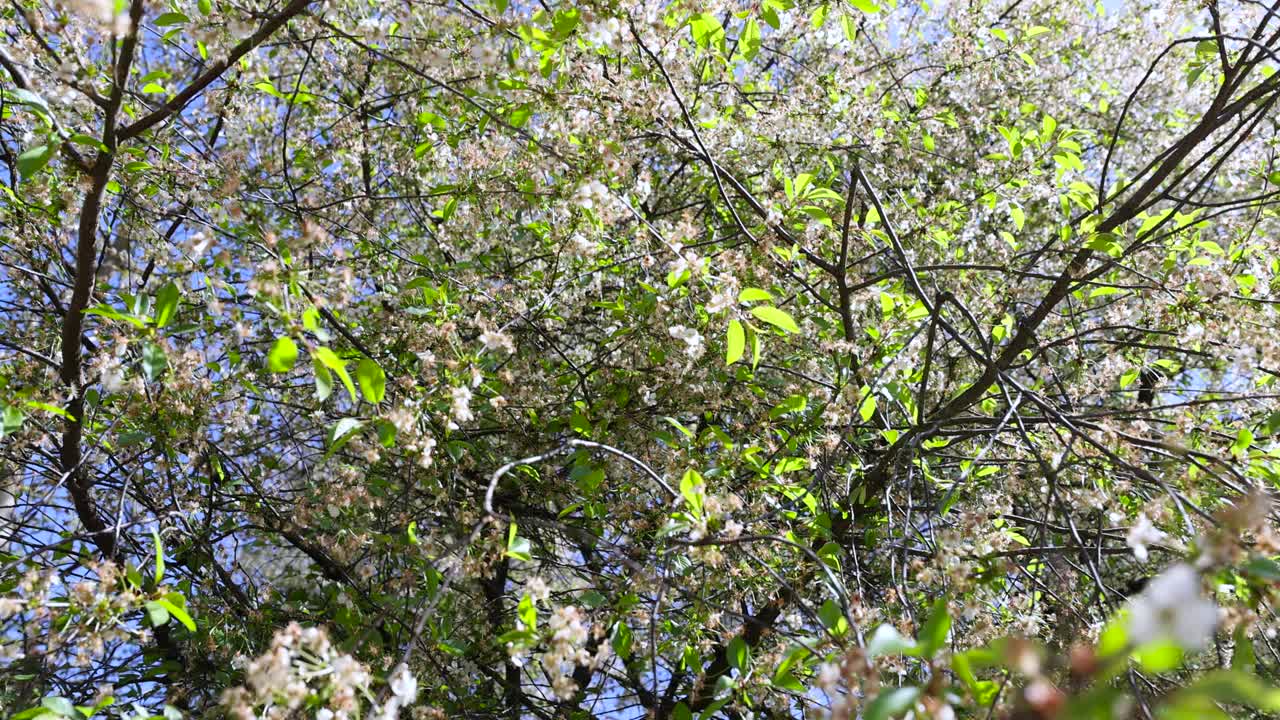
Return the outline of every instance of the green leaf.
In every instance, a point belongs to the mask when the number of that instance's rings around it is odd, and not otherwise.
[[[1086,248],[1096,251],[1105,253],[1112,257],[1120,257],[1124,251],[1123,247],[1118,241],[1118,237],[1111,233],[1099,233],[1092,236],[1086,244]]]
[[[269,371],[275,373],[287,372],[294,367],[298,356],[298,349],[296,344],[289,336],[282,336],[275,341],[267,356],[267,363]]]
[[[1231,668],[1237,671],[1251,673],[1256,672],[1257,665],[1256,656],[1253,643],[1246,633],[1246,626],[1242,624],[1237,626],[1233,634],[1234,648],[1231,660]]]
[[[15,405],[6,405],[0,415],[0,438],[17,432],[21,427],[25,420],[25,414],[21,408]]]
[[[875,631],[866,646],[867,657],[873,657],[893,655],[901,655],[914,656],[920,653],[916,643],[903,636],[896,628],[888,624],[882,624]]]
[[[945,644],[951,624],[951,619],[948,612],[948,605],[946,600],[940,598],[934,603],[931,615],[920,632],[918,638],[922,657],[931,657]]]
[[[525,630],[532,630],[536,628],[537,624],[537,609],[530,595],[526,594],[522,596],[517,611],[517,615]]]
[[[790,672],[780,672],[775,674],[771,680],[771,685],[797,693],[805,693],[805,686]]]
[[[748,19],[739,36],[739,46],[743,57],[749,61],[754,59],[758,55],[761,45],[761,31],[759,26],[754,18]]]
[[[41,96],[28,90],[22,89],[5,89],[4,93],[17,103],[27,105],[46,115],[50,114],[51,110],[46,100]]]
[[[664,416],[662,419],[664,420],[675,428],[683,435],[690,440],[694,440],[696,437],[692,431],[674,418]]]
[[[619,622],[614,625],[614,629],[611,638],[611,645],[615,653],[624,661],[630,657],[632,644],[632,632],[628,625],[624,622]]]
[[[720,22],[714,15],[707,13],[696,13],[690,20],[691,35],[698,47],[708,48],[713,42],[717,43],[723,41],[724,31]]]
[[[532,560],[531,549],[531,544],[529,539],[521,537],[513,537],[509,543],[507,551],[507,555],[514,559],[528,562]]]
[[[170,616],[167,608],[163,605],[156,601],[147,601],[144,606],[149,621],[152,627],[159,627],[165,625],[169,620]]]
[[[157,327],[165,327],[175,316],[180,296],[180,290],[176,284],[171,281],[163,286],[156,294],[156,303],[153,313],[153,320]]]
[[[692,470],[688,470],[683,474],[680,485],[680,492],[691,512],[695,515],[701,515],[702,511],[702,494],[697,488],[703,484],[702,476],[696,471]]]
[[[144,375],[148,381],[154,381],[163,373],[167,366],[167,358],[162,348],[158,345],[154,343],[149,343],[143,347],[142,356],[142,366]]]
[[[743,357],[745,347],[745,332],[740,321],[736,319],[729,321],[726,340],[726,365],[732,365]]]
[[[155,566],[154,581],[158,587],[162,582],[165,569],[165,565],[162,540],[157,529],[152,529],[152,535],[154,548]]]
[[[865,393],[860,402],[858,410],[860,418],[865,422],[869,422],[876,412],[878,402],[875,394],[869,388],[865,388]]]
[[[326,457],[330,456],[356,436],[363,427],[363,422],[356,418],[347,417],[337,421],[332,428],[329,436],[330,448],[326,453]]]
[[[868,706],[863,714],[863,720],[886,720],[903,714],[914,706],[921,693],[920,687],[896,687],[882,690]]]
[[[769,419],[774,420],[788,414],[802,412],[807,406],[807,399],[805,395],[796,394],[787,397],[775,407],[771,409],[768,415]]]
[[[1099,657],[1108,658],[1121,653],[1128,645],[1128,618],[1123,609],[1118,615],[1105,625],[1100,635],[1096,650]]]
[[[159,27],[184,24],[189,22],[189,18],[184,14],[177,12],[166,12],[155,19],[154,24]]]
[[[759,306],[751,309],[751,314],[760,320],[776,327],[786,332],[794,333],[798,333],[799,329],[797,325],[790,315],[784,311],[774,306]]]
[[[1184,654],[1183,650],[1176,642],[1168,641],[1157,641],[1138,648],[1134,653],[1134,657],[1146,672],[1159,673],[1175,670],[1182,665]]]
[[[52,413],[71,421],[75,420],[74,416],[64,409],[50,404],[39,401],[29,400],[24,404],[28,407]]]
[[[777,14],[777,10],[773,7],[766,5],[761,12],[761,18],[775,30],[780,29],[780,19]]]
[[[811,26],[815,29],[819,29],[825,24],[829,8],[828,5],[824,4],[818,7],[813,13],[811,17]]]
[[[108,147],[98,139],[82,133],[78,133],[69,136],[68,140],[73,143],[92,147],[102,152],[108,152]]]
[[[850,4],[857,9],[865,13],[870,14],[880,13],[881,9],[873,0],[850,0]]]
[[[768,291],[758,288],[744,288],[739,295],[739,302],[770,301],[773,299],[773,295]]]
[[[209,15],[212,11],[212,0],[198,0],[197,5],[200,12],[205,15]]]
[[[831,631],[832,635],[839,637],[848,632],[849,626],[847,618],[841,607],[833,599],[827,599],[819,609],[818,616],[824,627]]]
[[[319,401],[323,401],[331,395],[333,388],[333,380],[332,375],[326,367],[317,359],[313,357],[313,369],[316,388],[316,397]]]
[[[357,396],[355,386],[346,368],[346,364],[329,348],[321,346],[312,351],[313,357],[318,360],[329,370],[339,378],[348,392],[352,402],[357,402]]]
[[[176,619],[191,632],[196,632],[197,627],[194,621],[186,611],[166,597],[160,599],[155,602],[165,609],[172,617]]]
[[[1230,449],[1230,452],[1237,457],[1243,457],[1253,443],[1254,439],[1253,433],[1247,428],[1241,428],[1238,432],[1235,440]]]
[[[379,420],[375,422],[375,428],[380,444],[384,447],[389,448],[394,446],[398,432],[397,428],[393,423],[383,420]]]
[[[1183,704],[1200,705],[1205,701],[1230,705],[1240,705],[1249,707],[1268,714],[1280,713],[1280,689],[1270,687],[1254,676],[1234,669],[1210,672],[1188,686],[1174,694],[1166,707],[1176,707]]]
[[[1280,564],[1269,558],[1260,556],[1251,559],[1242,566],[1241,570],[1248,576],[1269,582],[1280,582]]]
[[[53,156],[55,149],[54,145],[46,143],[28,149],[20,154],[17,159],[17,168],[22,178],[29,178],[47,165]]]
[[[71,718],[78,717],[78,714],[72,702],[66,698],[55,696],[53,697],[46,697],[42,699],[41,706],[46,709],[63,716]]]
[[[356,374],[362,394],[368,402],[375,404],[380,403],[385,396],[386,384],[386,377],[384,372],[376,362],[368,358],[364,358],[358,364]]]
[[[139,328],[145,327],[146,323],[145,319],[129,314],[122,312],[105,304],[101,304],[86,309],[82,312],[86,315],[90,315],[104,317],[113,320],[125,321]]]
[[[747,674],[750,664],[750,651],[744,639],[738,634],[729,644],[727,650],[728,656],[731,666],[740,673]]]

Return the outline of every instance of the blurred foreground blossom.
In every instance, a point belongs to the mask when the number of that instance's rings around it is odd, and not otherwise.
[[[1145,590],[1130,603],[1130,635],[1135,646],[1165,640],[1174,642],[1185,649],[1193,650],[1203,648],[1212,637],[1218,623],[1218,607],[1203,594],[1199,574],[1189,565],[1181,563],[1171,567],[1149,582]]]

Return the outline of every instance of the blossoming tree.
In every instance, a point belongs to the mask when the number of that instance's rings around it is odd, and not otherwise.
[[[1269,0],[932,0],[580,3],[264,0],[14,0],[0,10],[0,702],[5,717],[462,718],[1196,718],[1278,713],[1280,538],[1270,497],[1280,480],[1280,258],[1280,3]]]

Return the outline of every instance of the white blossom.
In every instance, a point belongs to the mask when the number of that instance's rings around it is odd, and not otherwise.
[[[1161,640],[1170,640],[1189,650],[1202,649],[1214,634],[1219,618],[1217,605],[1203,594],[1199,575],[1189,564],[1180,563],[1171,567],[1150,581],[1142,593],[1129,604],[1129,631],[1132,642],[1139,645]]]
[[[463,386],[458,386],[451,389],[451,411],[452,417],[455,422],[465,423],[473,420],[474,416],[470,406],[470,402],[472,395],[470,388]]]
[[[1148,516],[1144,513],[1139,515],[1136,523],[1131,528],[1127,536],[1126,541],[1139,562],[1146,562],[1149,556],[1148,545],[1159,543],[1165,539],[1166,534],[1155,527]]]
[[[511,337],[498,331],[487,330],[480,334],[480,340],[487,351],[494,352],[501,351],[510,354],[515,352],[514,344]]]
[[[701,357],[705,350],[703,336],[694,329],[680,325],[676,325],[669,328],[668,332],[671,337],[682,341],[686,344],[685,351],[686,355],[693,359]]]
[[[585,209],[593,209],[598,205],[602,205],[609,199],[609,190],[603,183],[597,180],[592,180],[578,187],[574,196],[574,202],[581,207]]]

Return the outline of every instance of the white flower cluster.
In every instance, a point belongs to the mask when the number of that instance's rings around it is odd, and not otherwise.
[[[680,325],[676,325],[669,328],[668,332],[671,337],[685,342],[685,353],[692,359],[696,359],[702,356],[705,351],[704,339],[702,335],[695,329]]]
[[[579,259],[588,259],[595,256],[599,249],[597,243],[590,240],[580,233],[574,233],[569,239],[566,245],[566,249],[570,256]]]
[[[1138,516],[1137,521],[1130,529],[1127,535],[1126,542],[1132,550],[1136,559],[1141,562],[1146,562],[1149,556],[1148,546],[1162,542],[1166,537],[1166,533],[1156,528],[1147,514],[1143,513]]]
[[[573,201],[580,207],[587,209],[592,209],[606,204],[610,197],[608,187],[598,180],[592,180],[578,187],[574,195]]]
[[[504,352],[508,354],[513,354],[516,350],[512,339],[509,335],[493,330],[487,330],[482,332],[479,339],[487,352]]]
[[[472,396],[471,390],[465,386],[458,386],[451,389],[451,411],[454,422],[461,423],[469,422],[474,419],[474,415],[470,407],[470,403]]]
[[[621,32],[621,22],[616,18],[611,17],[604,20],[590,23],[587,27],[583,39],[590,45],[602,48],[616,48],[620,38]]]
[[[1158,641],[1171,641],[1188,650],[1201,650],[1213,636],[1219,622],[1219,611],[1215,603],[1203,594],[1199,573],[1188,564],[1180,563],[1171,567],[1149,582],[1143,592],[1128,604],[1130,641],[1136,646]]]
[[[324,630],[317,628],[303,628],[295,622],[275,635],[268,651],[248,664],[245,685],[228,690],[223,694],[222,703],[236,720],[253,720],[257,718],[272,720],[294,717],[299,709],[310,702],[321,705],[315,712],[315,720],[353,720],[360,717],[361,698],[367,699],[371,707],[369,717],[373,720],[396,720],[402,708],[414,702],[417,697],[417,681],[404,665],[397,666],[387,681],[391,694],[381,705],[375,704],[370,688],[373,679],[368,667],[349,655],[336,652]]]
[[[678,277],[687,271],[692,279],[700,277],[707,271],[708,262],[705,258],[699,257],[694,251],[685,249],[677,243],[672,249],[678,254],[676,258],[670,265],[669,272]]]
[[[98,25],[105,31],[118,35],[122,35],[128,30],[129,20],[126,14],[116,12],[116,4],[111,0],[74,0],[70,4],[71,10],[78,15]]]
[[[558,699],[571,700],[579,688],[572,677],[573,667],[580,665],[584,666],[592,664],[592,657],[584,646],[588,637],[588,631],[580,612],[575,606],[564,606],[557,609],[551,616],[548,623],[551,634],[549,641],[549,648],[541,657],[541,662],[552,683],[552,689]]]
[[[375,715],[375,720],[396,720],[401,708],[409,705],[416,701],[418,690],[417,680],[404,664],[399,664],[388,679],[388,686],[391,691],[391,695]],[[334,720],[331,718],[325,718],[317,717],[317,720]]]
[[[721,283],[713,292],[705,306],[707,313],[716,314],[732,309],[736,305],[739,292],[736,279],[730,276],[721,279]]]

